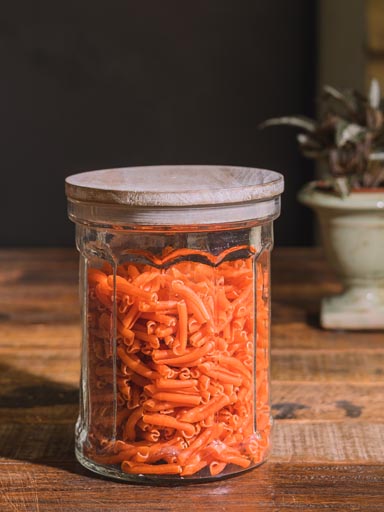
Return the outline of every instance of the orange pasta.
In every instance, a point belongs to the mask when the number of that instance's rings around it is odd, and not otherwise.
[[[186,432],[188,435],[192,435],[195,433],[195,429],[191,424],[180,421],[178,419],[168,415],[158,414],[144,414],[143,419],[144,423],[147,423],[152,425],[156,425],[164,427],[169,427]]]
[[[210,316],[203,301],[199,296],[193,289],[189,288],[181,282],[177,281],[172,281],[171,285],[173,290],[184,299],[188,306],[193,312],[198,321],[200,319],[202,323],[210,321]]]
[[[181,355],[184,353],[187,345],[188,337],[188,314],[186,302],[183,300],[177,303],[178,320],[178,343],[174,347],[174,352]]]
[[[176,403],[174,404],[180,403],[184,405],[196,405],[200,404],[201,400],[201,396],[191,395],[187,395],[183,393],[167,392],[160,392],[152,394],[154,399],[160,401],[166,401]]]
[[[199,382],[197,379],[191,379],[185,380],[166,378],[168,379],[162,378],[156,380],[156,385],[158,389],[170,390],[181,389],[189,388],[197,386]]]
[[[243,247],[248,257],[231,259],[231,251],[240,251],[239,247],[224,252],[218,260],[204,252],[167,248],[162,258],[151,256],[154,265],[133,262],[139,251],[132,252],[133,260],[119,265],[115,273],[109,266],[88,269],[88,328],[89,430],[86,456],[95,462],[106,465],[118,465],[126,474],[195,476],[203,473],[213,476],[246,469],[260,463],[265,457],[269,447],[270,415],[268,375],[269,317],[269,280],[262,254],[256,264],[253,248]],[[117,311],[117,320],[113,322],[113,311]]]
[[[127,473],[134,474],[167,474],[165,475],[174,474],[180,474],[182,470],[181,466],[176,464],[163,464],[159,465],[143,464],[135,464],[128,461],[124,461],[121,466],[123,471]]]
[[[125,424],[123,435],[124,440],[133,441],[135,440],[136,436],[135,428],[137,423],[142,416],[143,414],[143,407],[138,407],[130,414],[129,418]]]

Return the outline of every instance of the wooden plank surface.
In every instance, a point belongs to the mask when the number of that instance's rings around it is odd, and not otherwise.
[[[80,338],[77,285],[77,254],[71,249],[0,250],[0,511],[49,511],[186,510],[288,510],[383,511],[384,496],[384,333],[322,331],[319,327],[317,316],[320,299],[325,294],[338,292],[339,286],[325,265],[320,251],[312,249],[275,249],[273,256],[272,400],[275,423],[270,461],[257,469],[234,478],[214,483],[179,487],[146,487],[110,481],[91,474],[76,462],[73,452],[73,430],[78,408],[78,394]]]
[[[173,487],[153,487],[124,484],[106,480],[88,473],[85,469],[64,462],[36,463],[10,463],[4,466],[0,474],[1,491],[0,496],[1,510],[24,512],[49,512],[59,510],[71,512],[85,511],[94,512],[121,512],[134,510],[139,512],[162,511],[184,512],[189,511],[208,512],[237,511],[246,512],[314,511],[341,512],[370,511],[381,512],[384,498],[384,466],[376,466],[320,464],[314,465],[287,463],[268,463],[253,471],[234,478],[212,483]]]

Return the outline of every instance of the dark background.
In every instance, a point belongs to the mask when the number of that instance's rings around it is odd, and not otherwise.
[[[286,190],[282,199],[282,215],[275,225],[276,245],[306,245],[312,242],[312,218],[308,210],[298,204],[295,196],[301,185],[312,177],[312,165],[299,155],[293,130],[274,127],[260,132],[257,127],[261,121],[272,116],[297,113],[314,115],[316,53],[315,42],[315,3],[307,0],[195,0],[191,1],[171,0],[67,0],[63,2],[48,0],[2,0],[0,16],[0,121],[1,125],[0,164],[2,178],[1,219],[1,246],[74,245],[73,225],[67,220],[63,181],[68,174],[97,168],[170,163],[227,164],[271,168],[285,174]]]

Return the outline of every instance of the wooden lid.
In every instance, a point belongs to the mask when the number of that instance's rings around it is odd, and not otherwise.
[[[66,194],[69,199],[89,203],[96,203],[126,205],[132,207],[187,207],[213,205],[227,205],[268,200],[280,195],[283,191],[284,185],[283,176],[277,172],[261,169],[241,167],[219,166],[179,165],[175,166],[155,166],[108,169],[81,173],[70,176],[66,179]]]

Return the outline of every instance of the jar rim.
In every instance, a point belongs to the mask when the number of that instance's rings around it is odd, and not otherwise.
[[[271,170],[247,167],[210,165],[163,165],[159,166],[147,166],[116,168],[84,172],[72,175],[66,178],[66,194],[68,199],[88,203],[99,203],[132,207],[144,207],[148,208],[175,207],[224,206],[252,202],[267,201],[282,194],[284,187],[284,179],[281,174]]]

